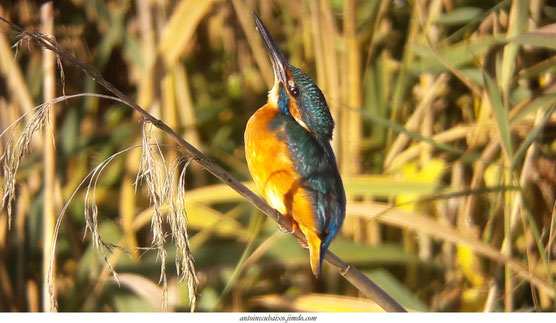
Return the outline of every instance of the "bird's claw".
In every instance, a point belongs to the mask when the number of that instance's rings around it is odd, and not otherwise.
[[[300,246],[304,249],[308,249],[309,247],[307,243],[299,239],[297,239],[298,242]]]
[[[285,216],[290,220],[291,224],[291,231],[288,230],[278,223],[277,225],[279,230],[284,233],[288,233],[292,234],[298,229],[298,225],[297,224],[294,220],[289,217]]]
[[[286,228],[279,224],[277,224],[278,229],[283,233],[293,233],[289,231]]]

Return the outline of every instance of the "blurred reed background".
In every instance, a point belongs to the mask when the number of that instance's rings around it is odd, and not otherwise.
[[[83,0],[57,1],[50,12],[35,1],[2,1],[0,15],[24,27],[53,34],[63,48],[99,69],[105,78],[241,180],[250,181],[243,153],[243,133],[248,117],[264,103],[273,78],[270,62],[254,27],[250,10],[257,11],[292,63],[313,77],[325,94],[336,122],[333,142],[349,199],[346,223],[330,250],[366,273],[405,307],[414,311],[555,311],[556,118],[552,115],[556,101],[556,26],[556,8],[547,1],[404,0],[235,0],[177,1]],[[370,300],[360,297],[356,289],[325,265],[321,279],[312,277],[306,251],[233,191],[193,164],[187,171],[186,209],[190,240],[199,282],[196,311],[382,311]],[[38,311],[49,308],[43,272],[52,238],[51,222],[87,173],[111,154],[141,143],[140,118],[125,106],[94,98],[80,98],[57,104],[50,126],[55,127],[55,151],[50,146],[51,130],[32,139],[30,153],[19,168],[11,229],[5,209],[0,216],[0,311]],[[159,263],[149,225],[152,215],[145,188],[133,186],[140,163],[140,148],[116,157],[104,170],[96,188],[100,233],[105,241],[122,246],[108,257],[119,275],[120,288],[85,232],[83,189],[77,193],[63,221],[56,251],[55,284],[60,311],[159,311],[163,302]],[[70,63],[64,63],[64,83],[53,62],[34,44],[11,48],[18,36],[2,24],[0,35],[0,131],[37,105],[56,95],[104,91]],[[189,311],[188,286],[177,281],[173,240],[167,236],[168,311]],[[24,123],[1,137],[0,152],[22,131]],[[177,155],[176,149],[162,147],[168,163]],[[173,144],[162,133],[154,132],[160,144]]]

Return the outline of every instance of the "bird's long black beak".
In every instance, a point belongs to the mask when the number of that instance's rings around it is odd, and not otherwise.
[[[287,84],[286,71],[289,65],[283,54],[274,40],[272,36],[256,13],[254,11],[252,12],[257,29],[264,42],[266,48],[269,54],[277,80],[283,82],[283,84]]]

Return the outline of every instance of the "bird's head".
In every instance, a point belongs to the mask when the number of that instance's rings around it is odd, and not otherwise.
[[[318,86],[303,72],[299,69],[289,64],[271,35],[258,16],[253,12],[256,27],[263,40],[270,57],[274,71],[275,78],[275,82],[273,87],[269,93],[269,101],[278,107],[281,112],[292,117],[298,123],[307,130],[312,133],[320,135],[329,140],[331,139],[334,126],[334,122],[331,115],[325,98]]]

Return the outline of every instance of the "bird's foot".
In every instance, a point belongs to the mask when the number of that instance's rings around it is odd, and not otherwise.
[[[291,231],[288,230],[278,223],[277,225],[279,230],[284,233],[288,233],[293,234],[298,228],[297,222],[291,218],[292,217],[286,215],[285,217],[290,220],[291,224]]]
[[[278,229],[283,233],[290,233],[286,228],[279,224],[277,224]]]
[[[304,249],[308,249],[309,247],[307,243],[299,239],[297,239],[298,242],[300,246]]]

